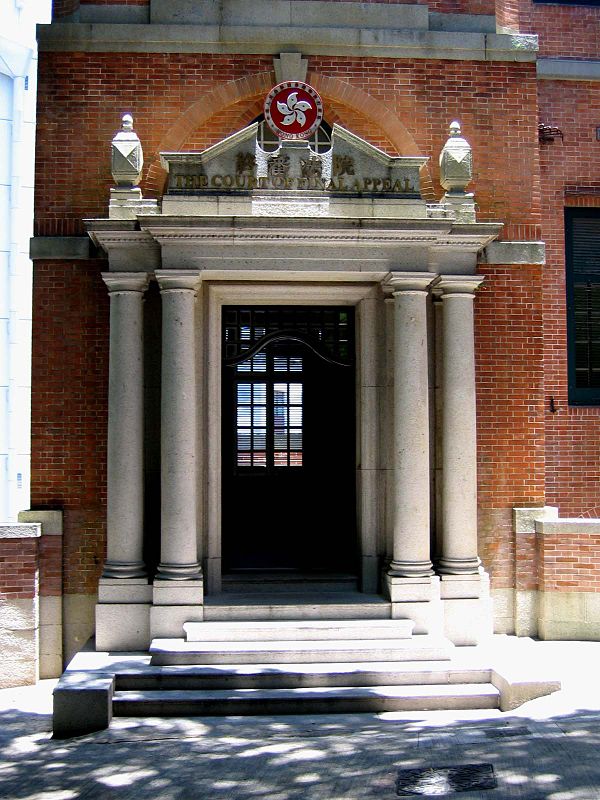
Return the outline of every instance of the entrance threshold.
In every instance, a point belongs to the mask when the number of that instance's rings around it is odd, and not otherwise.
[[[239,594],[258,592],[263,594],[296,593],[309,594],[307,593],[357,592],[358,586],[358,579],[356,575],[345,573],[321,572],[303,572],[296,570],[240,570],[224,575],[222,581],[222,592],[226,594],[234,593]]]
[[[391,604],[380,595],[360,593],[356,588],[356,577],[346,584],[332,580],[320,583],[311,575],[308,580],[296,583],[275,583],[271,585],[259,582],[231,585],[220,594],[205,596],[204,621],[261,620],[330,620],[391,619]]]

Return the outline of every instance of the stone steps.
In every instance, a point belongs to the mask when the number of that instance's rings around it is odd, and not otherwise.
[[[204,622],[225,622],[233,620],[244,621],[291,620],[352,620],[385,619],[389,621],[391,617],[391,604],[378,595],[367,595],[354,591],[333,591],[329,592],[309,591],[290,591],[289,585],[286,591],[268,592],[256,590],[251,591],[224,593],[206,598],[204,608]]]
[[[319,620],[294,621],[284,620],[232,622],[188,622],[183,625],[187,642],[211,642],[224,641],[229,642],[260,641],[285,642],[301,640],[313,641],[328,640],[410,639],[415,625],[411,620],[374,619],[366,621],[362,620]]]
[[[113,713],[117,716],[210,716],[233,715],[357,713],[371,712],[458,709],[490,709],[499,707],[499,692],[490,682],[476,684],[432,685],[386,685],[366,687],[324,687],[273,689],[185,690],[135,690],[115,692],[113,699]]]
[[[186,641],[182,639],[154,639],[150,646],[151,664],[160,666],[178,664],[198,665],[203,664],[257,664],[376,661],[390,661],[449,660],[452,646],[448,641],[426,635],[419,635],[408,639],[358,639],[239,641]]]
[[[264,664],[239,664],[212,666],[145,666],[135,669],[126,669],[116,673],[115,689],[119,691],[137,690],[242,689],[254,688],[261,689],[311,688],[328,687],[373,687],[385,685],[405,686],[416,685],[455,685],[463,683],[480,684],[491,682],[490,669],[454,667],[445,662],[406,662],[359,662],[274,665]]]

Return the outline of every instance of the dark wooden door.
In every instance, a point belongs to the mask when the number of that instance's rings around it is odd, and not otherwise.
[[[242,309],[224,309],[225,354],[236,319],[239,354],[225,360],[223,368],[223,466],[222,547],[225,573],[249,570],[345,571],[355,571],[356,550],[355,467],[355,375],[352,356],[353,346],[352,314],[346,309],[264,309],[270,324],[243,325],[245,319],[262,321],[261,309],[252,309],[251,317],[244,317]],[[328,331],[314,320],[337,319],[336,337],[348,337],[342,342],[343,360],[340,354],[340,341],[324,342]]]

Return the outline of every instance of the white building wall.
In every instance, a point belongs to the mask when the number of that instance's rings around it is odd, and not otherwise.
[[[37,68],[36,23],[50,22],[51,0],[0,0],[0,167],[0,521],[16,521],[18,512],[29,507],[30,467],[31,319],[32,264],[29,258],[29,240],[32,234]]]

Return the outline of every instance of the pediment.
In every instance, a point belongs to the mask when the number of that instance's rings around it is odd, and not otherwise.
[[[405,157],[391,156],[337,124],[333,126],[330,149],[324,152],[317,152],[306,141],[282,141],[276,149],[270,152],[261,147],[257,139],[258,123],[254,123],[202,152],[161,152],[161,163],[168,173],[166,197],[188,196],[233,195],[265,192],[284,195],[309,193],[333,197],[377,198],[421,200],[420,171],[428,159],[423,157]]]

